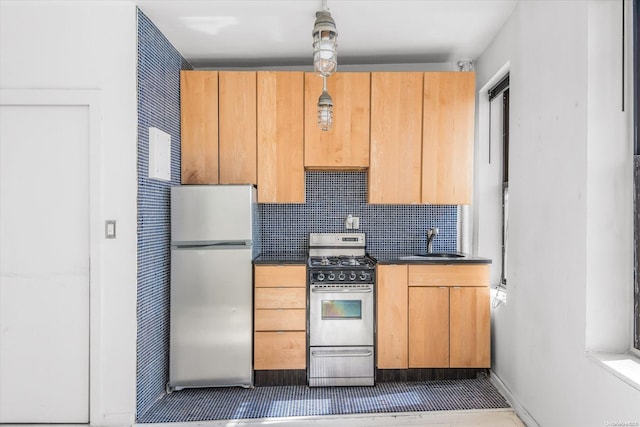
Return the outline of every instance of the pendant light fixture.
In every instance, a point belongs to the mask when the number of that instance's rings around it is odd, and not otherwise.
[[[326,5],[326,0],[322,0],[323,10],[316,12],[316,18],[312,34],[313,35],[314,61],[314,68],[316,72],[323,76],[328,76],[337,70],[337,31],[335,23]]]
[[[327,131],[331,130],[333,123],[333,102],[331,97],[327,91],[326,79],[337,70],[337,31],[335,23],[327,7],[326,0],[322,0],[322,10],[317,12],[312,34],[313,38],[313,54],[314,70],[323,78],[323,90],[318,101],[318,126],[323,131]]]
[[[331,97],[327,91],[326,86],[326,81],[327,77],[323,75],[323,91],[319,98],[318,103],[318,124],[319,128],[323,131],[327,131],[331,130],[333,123],[333,102]]]

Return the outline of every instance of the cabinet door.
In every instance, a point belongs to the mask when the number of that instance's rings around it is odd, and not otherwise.
[[[320,169],[363,169],[369,166],[370,81],[370,73],[357,73],[336,73],[327,79],[327,89],[334,102],[334,117],[333,128],[329,131],[321,131],[317,124],[317,103],[322,90],[322,79],[316,73],[305,73],[305,167]]]
[[[410,287],[409,292],[409,368],[444,368],[449,367],[449,287]]]
[[[421,202],[421,172],[423,85],[423,73],[409,72],[372,72],[371,77],[371,127],[370,150],[369,191],[369,203],[388,204],[416,204]]]
[[[490,292],[489,287],[452,287],[450,293],[450,368],[490,368]]]
[[[280,72],[269,71],[257,73],[257,89],[258,181],[258,202],[263,203],[304,203],[303,126],[304,97],[303,90],[304,85],[303,72]]]
[[[407,301],[408,297],[407,276],[407,265],[377,265],[377,367],[383,369],[406,369],[408,365],[407,353],[408,349],[408,322]]]
[[[475,72],[426,72],[424,76],[424,94],[422,172],[422,202],[433,204],[470,204],[472,199],[474,114],[475,108]]]
[[[181,123],[181,184],[218,184],[218,73],[214,71],[181,71],[180,75]]]
[[[257,93],[256,72],[221,71],[219,75],[219,147],[220,165],[219,178],[221,184],[257,184],[257,138],[256,134],[257,118],[256,111]]]
[[[254,355],[254,369],[259,370],[303,369],[306,368],[306,332],[255,332],[254,339],[255,350]]]

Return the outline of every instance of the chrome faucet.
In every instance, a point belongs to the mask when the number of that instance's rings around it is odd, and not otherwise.
[[[439,231],[438,227],[435,227],[427,229],[427,253],[432,253],[433,249],[432,244],[433,246],[433,239],[438,235]]]

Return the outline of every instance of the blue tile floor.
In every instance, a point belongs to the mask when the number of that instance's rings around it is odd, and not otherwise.
[[[305,386],[289,386],[257,387],[253,389],[233,388],[219,388],[187,389],[171,393],[158,401],[138,419],[138,423],[179,422],[276,417],[331,415],[426,411],[508,408],[508,403],[486,377],[477,379],[394,383],[379,383],[374,387],[334,387],[312,388]]]

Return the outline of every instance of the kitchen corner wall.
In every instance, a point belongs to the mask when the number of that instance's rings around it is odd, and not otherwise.
[[[138,9],[138,147],[137,180],[138,184],[137,303],[137,358],[136,419],[156,400],[165,393],[165,385],[168,380],[169,351],[170,217],[170,186],[180,185],[180,70],[193,68],[145,15]],[[148,178],[149,127],[155,127],[171,135],[171,181],[162,181]]]
[[[426,229],[434,226],[439,228],[439,234],[434,241],[434,251],[455,251],[457,247],[457,207],[448,205],[367,205],[367,172],[306,172],[306,204],[260,204],[262,254],[306,254],[308,247],[308,233],[313,232],[365,232],[367,239],[367,249],[371,254],[412,253],[426,250]],[[345,220],[349,214],[360,218],[360,230],[346,230],[344,224]]]

